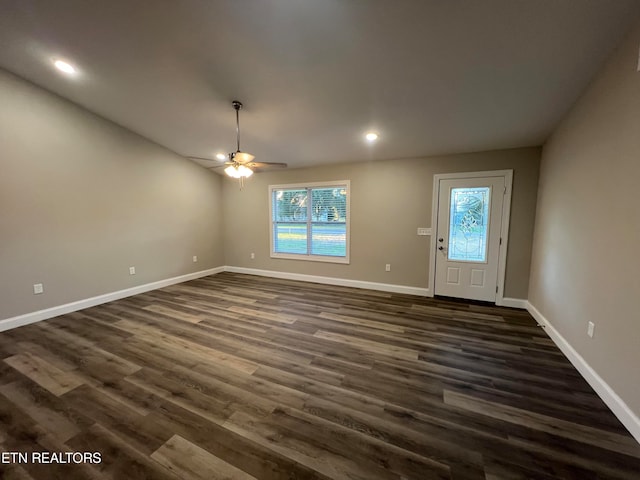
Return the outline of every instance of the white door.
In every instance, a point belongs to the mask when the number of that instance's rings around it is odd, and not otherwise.
[[[437,230],[434,238],[436,242],[435,283],[434,293],[438,295],[494,302],[496,301],[501,241],[502,213],[506,189],[504,176],[439,179],[438,184]]]

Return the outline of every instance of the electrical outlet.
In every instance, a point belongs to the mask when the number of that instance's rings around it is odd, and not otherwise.
[[[391,266],[390,264],[386,264],[385,267],[385,271],[389,272],[391,270]]]
[[[198,260],[198,258],[195,254],[192,258],[194,263],[196,263]]]
[[[33,284],[33,290],[34,294],[42,294],[44,290],[43,287],[43,283]]]
[[[588,324],[587,335],[591,338],[593,338],[594,334],[595,325],[593,322],[589,321]]]
[[[252,259],[255,259],[255,253],[252,252],[250,255],[251,260]]]
[[[129,274],[131,275],[135,275],[136,273],[136,271],[135,266],[131,266],[130,268],[129,266]]]

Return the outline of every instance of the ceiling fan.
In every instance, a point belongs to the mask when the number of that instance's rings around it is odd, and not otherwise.
[[[255,156],[249,153],[240,151],[240,140],[239,111],[243,108],[243,104],[239,101],[233,100],[232,105],[236,112],[236,133],[237,147],[236,151],[228,154],[229,159],[224,164],[206,168],[220,168],[226,165],[225,173],[232,178],[238,178],[242,186],[244,178],[250,177],[255,172],[253,170],[268,167],[287,167],[287,163],[271,162],[253,162]],[[192,159],[211,161],[213,159],[199,157],[186,157]]]

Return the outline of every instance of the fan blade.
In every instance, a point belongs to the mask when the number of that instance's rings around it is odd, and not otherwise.
[[[200,160],[214,162],[220,163],[220,160],[208,158],[193,156],[188,156],[185,158],[195,160]]]
[[[271,162],[253,162],[246,164],[248,167],[253,168],[259,168],[278,167],[283,168],[289,166],[285,163]]]

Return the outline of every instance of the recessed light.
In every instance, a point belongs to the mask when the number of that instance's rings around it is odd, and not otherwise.
[[[53,65],[59,70],[63,72],[68,74],[72,74],[76,73],[76,69],[70,64],[64,61],[60,60],[56,60]]]
[[[379,136],[377,133],[373,132],[368,132],[365,136],[366,140],[370,142],[376,141],[379,137]]]
[[[218,153],[217,155],[216,153],[216,158],[219,160],[226,160],[227,156],[226,155],[222,153]]]

